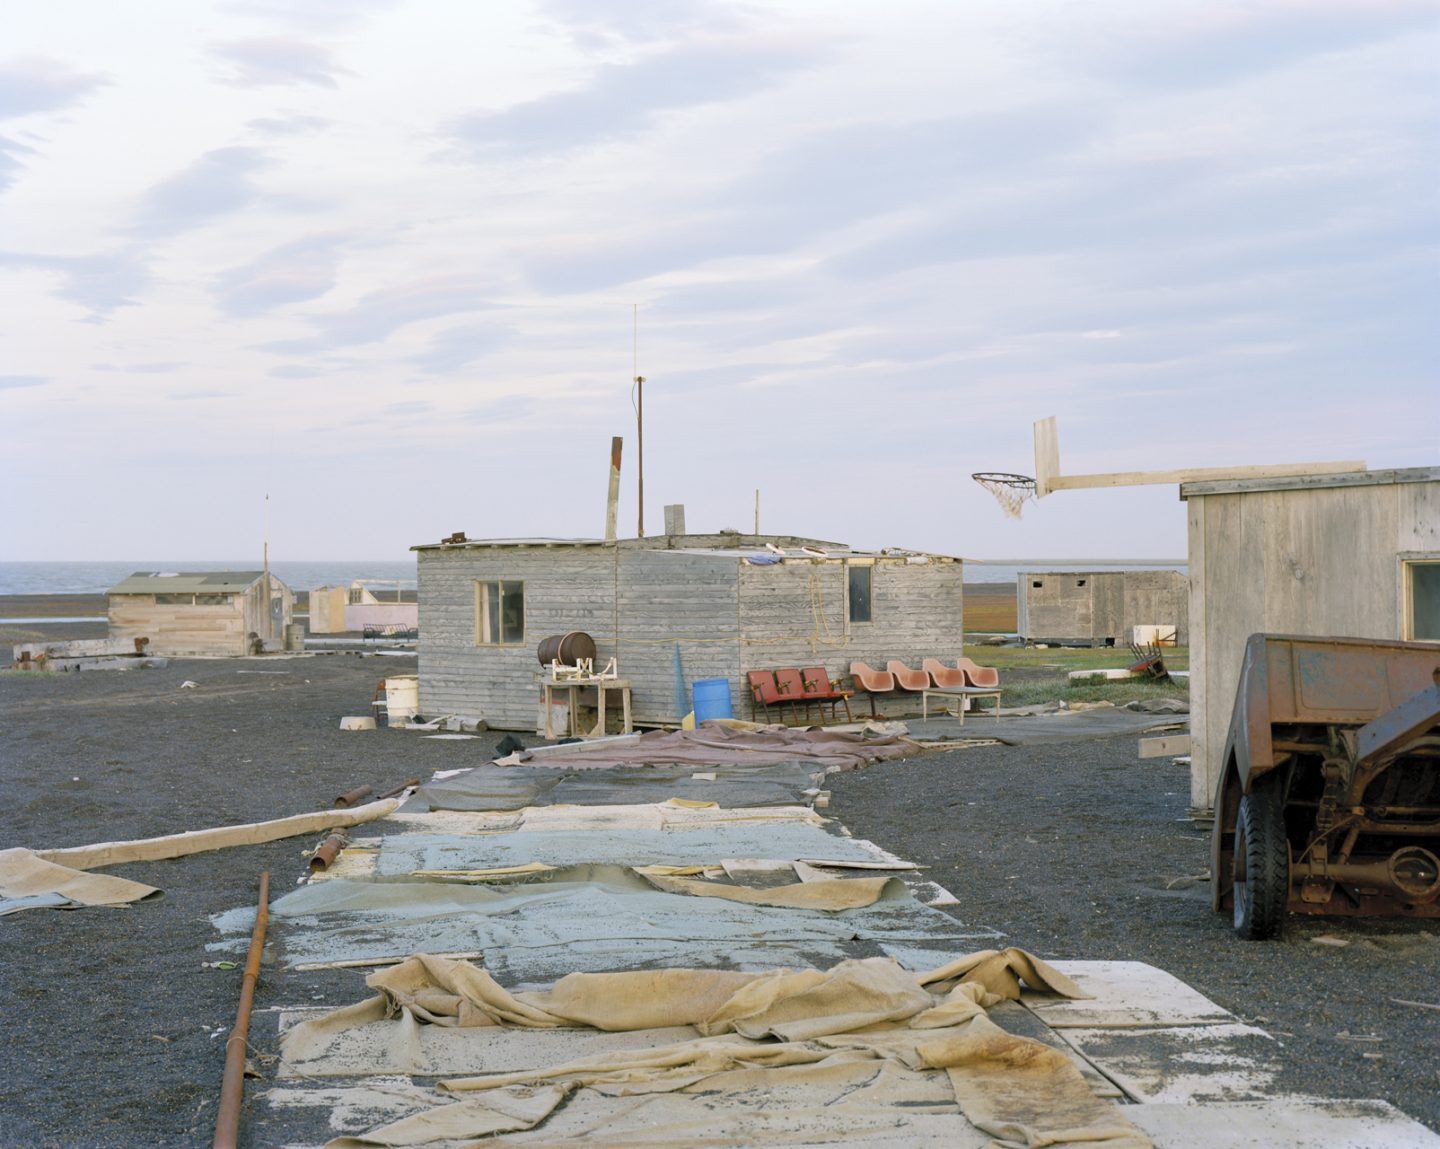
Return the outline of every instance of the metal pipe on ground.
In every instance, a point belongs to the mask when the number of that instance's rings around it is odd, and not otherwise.
[[[323,871],[332,863],[347,843],[346,836],[337,830],[331,833],[312,854],[309,863],[309,868],[313,871]]]
[[[420,785],[420,778],[413,778],[406,781],[378,796],[377,800],[383,800],[396,797],[406,790]]]
[[[372,787],[368,785],[360,785],[335,797],[334,806],[342,808],[357,805],[369,796],[372,791]]]
[[[257,915],[245,966],[235,1024],[226,1043],[226,1058],[212,1149],[238,1149],[238,1132],[241,1106],[243,1099],[246,1056],[251,1011],[264,947],[268,918],[269,871],[261,872]]]

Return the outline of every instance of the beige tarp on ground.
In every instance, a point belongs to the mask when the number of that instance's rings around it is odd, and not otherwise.
[[[796,1144],[793,1137],[762,1136],[752,1120],[743,1136],[712,1129],[707,1137],[691,1096],[745,1095],[748,1119],[768,1112],[764,1097],[841,1086],[832,1103],[872,1107],[871,1120],[888,1111],[892,1125],[903,1124],[896,1105],[959,1106],[970,1120],[1005,1145],[1029,1146],[1098,1143],[1110,1149],[1137,1149],[1148,1144],[1108,1102],[1097,1100],[1068,1058],[1027,1038],[1009,1036],[982,1016],[984,1006],[1019,996],[1021,980],[1028,989],[1082,995],[1073,982],[1033,955],[1010,949],[969,955],[919,978],[887,958],[845,961],[828,970],[776,971],[759,974],[696,970],[571,974],[546,991],[512,994],[470,963],[422,955],[366,979],[381,996],[294,1027],[284,1038],[281,1057],[300,1076],[336,1071],[325,1059],[338,1037],[359,1026],[393,1026],[401,1043],[414,1040],[423,1024],[458,1027],[587,1025],[614,1031],[691,1025],[702,1036],[650,1046],[598,1050],[587,1057],[445,1080],[438,1087],[465,1100],[407,1116],[364,1135],[331,1141],[331,1149],[466,1141],[488,1135],[502,1122],[506,1132],[540,1126],[562,1095],[583,1089],[615,1098],[675,1094],[668,1105],[646,1104],[646,1129],[662,1116],[673,1144]],[[596,1130],[604,1144],[626,1144],[613,1122]],[[389,1059],[383,1066],[349,1065],[341,1073],[394,1072]],[[700,1122],[693,1137],[678,1139],[686,1123]],[[864,1104],[849,1095],[858,1088],[868,1092]],[[532,1117],[530,1126],[505,1124]]]
[[[133,862],[164,860],[235,846],[260,844],[285,838],[351,826],[382,818],[398,808],[401,800],[397,798],[378,801],[349,809],[325,810],[261,822],[186,832],[154,838],[104,843],[79,847],[33,851],[42,859],[83,870]]]
[[[270,821],[186,832],[154,838],[45,850],[14,848],[0,851],[0,917],[23,909],[127,904],[160,892],[153,887],[118,877],[83,873],[90,869],[128,863],[166,860],[227,847],[258,844],[373,821],[393,812],[400,804],[399,798],[378,801],[350,809],[323,810]]]
[[[960,1108],[974,1125],[995,1137],[997,1145],[1025,1149],[1036,1146],[1100,1145],[1105,1149],[1150,1149],[1152,1142],[1131,1123],[1113,1102],[1096,1097],[1067,1056],[1038,1042],[1007,1033],[983,1016],[976,1016],[957,1031],[918,1047],[918,1054],[932,1067],[946,1069]]]
[[[501,765],[533,764],[578,769],[634,765],[679,763],[701,767],[734,763],[773,764],[802,761],[821,769],[852,770],[872,763],[917,755],[922,749],[918,743],[899,735],[868,736],[857,733],[787,727],[778,725],[741,729],[709,723],[694,731],[651,731],[623,744],[598,743],[592,746],[580,746],[561,755],[538,756],[523,750],[497,761]]]
[[[49,861],[24,848],[0,849],[0,915],[30,908],[70,906],[124,905],[158,893],[156,888],[120,877],[88,873]]]
[[[666,892],[704,897],[717,897],[757,905],[836,912],[873,905],[880,898],[885,888],[894,878],[826,879],[761,888],[732,885],[679,876],[669,876],[655,872],[661,867],[646,867],[635,870],[657,888]]]

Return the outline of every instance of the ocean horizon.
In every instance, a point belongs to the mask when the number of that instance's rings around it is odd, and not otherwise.
[[[0,595],[101,594],[135,571],[260,569],[255,560],[139,560],[135,561],[0,561]],[[358,580],[407,589],[416,587],[416,564],[411,560],[278,560],[270,563],[272,572],[295,591],[308,591],[325,585],[343,585]],[[966,560],[965,582],[975,584],[1013,583],[1019,573],[1036,571],[1065,572],[1116,569],[1187,571],[1186,563],[1172,560],[1011,560],[1002,561]]]

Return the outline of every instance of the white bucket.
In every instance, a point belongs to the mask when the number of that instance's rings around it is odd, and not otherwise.
[[[418,687],[418,676],[408,675],[385,678],[386,708],[388,724],[392,726],[407,724],[419,712]]]

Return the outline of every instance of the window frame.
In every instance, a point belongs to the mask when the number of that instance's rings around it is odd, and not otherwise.
[[[856,625],[863,626],[874,624],[875,591],[874,561],[845,560],[845,578],[846,628]],[[854,597],[852,593],[852,574],[858,570],[865,570],[868,585],[865,597],[866,617],[861,620],[854,617]]]
[[[1400,584],[1399,605],[1400,609],[1399,626],[1399,634],[1402,641],[1432,642],[1440,642],[1440,638],[1415,638],[1414,633],[1414,611],[1412,569],[1421,566],[1440,567],[1440,552],[1415,552],[1402,554],[1399,559],[1399,580]]]
[[[486,649],[525,647],[528,618],[528,608],[525,592],[525,579],[488,578],[473,580],[474,646]],[[518,587],[520,598],[520,637],[505,641],[505,602],[508,587]],[[497,587],[497,600],[499,639],[486,642],[482,637],[486,588],[491,586]]]

